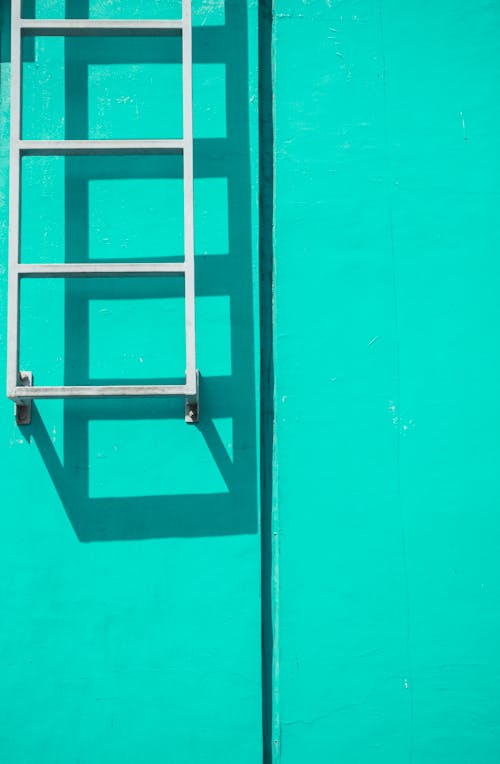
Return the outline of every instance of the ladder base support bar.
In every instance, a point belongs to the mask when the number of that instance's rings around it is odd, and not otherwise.
[[[32,400],[38,399],[96,398],[115,397],[152,397],[185,396],[185,422],[193,425],[199,421],[199,371],[196,372],[196,385],[194,390],[188,385],[139,385],[87,386],[33,386],[33,373],[26,371],[20,371],[18,377],[18,386],[8,393],[8,397],[15,402],[16,423],[21,426],[30,424],[32,415]]]
[[[108,140],[90,140],[20,140],[17,145],[21,156],[58,156],[81,155],[108,155],[175,154],[182,154],[184,146],[183,139]]]
[[[71,263],[41,264],[19,264],[17,270],[20,277],[41,278],[56,278],[116,276],[146,276],[165,275],[182,276],[185,272],[185,266],[184,262],[146,263],[111,263]]]
[[[107,36],[128,35],[132,36],[141,35],[178,35],[182,33],[183,25],[181,20],[129,20],[119,19],[111,20],[89,19],[20,19],[20,29],[23,36],[98,36],[103,35]]]
[[[69,386],[30,386],[27,381],[26,386],[20,385],[10,390],[7,396],[18,404],[23,404],[32,399],[94,398],[117,397],[156,397],[179,396],[196,396],[197,392],[185,384],[173,385],[121,385]],[[20,372],[20,382],[24,374],[29,372]]]

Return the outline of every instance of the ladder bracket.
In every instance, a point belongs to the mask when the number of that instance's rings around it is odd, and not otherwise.
[[[31,423],[32,409],[32,399],[27,399],[25,400],[20,399],[16,400],[15,409],[16,423],[19,425],[28,425]],[[18,377],[18,385],[21,387],[31,387],[33,384],[33,376],[31,371],[20,371]]]
[[[185,401],[185,422],[191,424],[195,424],[199,422],[199,372],[197,369],[196,374],[196,394],[186,396]]]

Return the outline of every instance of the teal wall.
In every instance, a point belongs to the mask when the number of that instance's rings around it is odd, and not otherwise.
[[[195,176],[198,344],[202,416],[199,428],[184,424],[182,401],[43,402],[37,405],[30,428],[16,428],[12,403],[0,396],[1,495],[0,530],[1,669],[0,758],[3,764],[187,763],[207,761],[252,764],[261,759],[261,699],[258,397],[258,182],[257,3],[194,1]],[[174,158],[28,158],[23,165],[22,259],[26,262],[171,259],[182,255],[182,188],[180,164]],[[38,384],[175,379],[184,374],[182,281],[147,279],[32,280],[22,288],[21,368],[31,369]],[[81,39],[41,38],[24,43],[24,137],[55,138],[179,137],[181,112],[180,47],[178,39]],[[0,327],[3,367],[5,361],[8,203],[9,3],[1,4],[0,237]],[[180,11],[180,2],[90,2],[93,17],[171,17]],[[38,16],[62,16],[64,3],[38,0]],[[89,3],[73,0],[66,5],[73,16],[86,16]]]
[[[401,3],[390,0],[275,0],[275,233],[276,287],[275,340],[276,408],[275,561],[279,560],[279,580],[274,581],[275,617],[279,606],[279,646],[273,669],[279,678],[274,729],[284,763],[395,764],[493,764],[500,760],[500,665],[498,643],[500,622],[499,343],[500,301],[499,155],[500,7],[497,2],[449,0]]]
[[[0,603],[0,757],[2,764],[197,763],[257,764],[263,760],[293,764],[496,764],[500,758],[500,662],[498,656],[500,586],[498,342],[500,270],[498,265],[500,9],[494,2],[395,3],[390,0],[275,0],[272,21],[268,1],[194,0],[195,220],[199,368],[202,374],[200,426],[184,425],[181,401],[44,402],[36,406],[31,427],[15,427],[12,403],[0,398]],[[175,158],[29,158],[23,165],[22,259],[26,262],[171,259],[182,256],[181,169]],[[42,384],[175,380],[184,372],[182,290],[177,279],[30,281],[23,285],[21,363]],[[178,40],[42,38],[24,44],[24,136],[50,138],[177,137],[180,133],[180,52]],[[0,139],[0,341],[5,358],[8,205],[9,7],[1,4]],[[171,17],[179,14],[178,0],[67,1],[68,16]],[[39,17],[64,15],[63,0],[25,2]]]

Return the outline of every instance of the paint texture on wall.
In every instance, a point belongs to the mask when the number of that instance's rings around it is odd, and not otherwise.
[[[15,427],[12,403],[0,397],[0,602],[0,759],[7,764],[205,762],[256,764],[262,760],[262,716],[266,738],[265,759],[288,764],[496,764],[500,757],[498,648],[500,584],[498,342],[500,270],[498,265],[500,9],[488,0],[401,4],[388,0],[274,0],[272,74],[267,1],[194,0],[195,233],[197,276],[198,359],[202,378],[200,427],[185,426],[181,401],[56,401],[37,404],[30,428]],[[32,262],[176,259],[182,257],[182,168],[176,157],[29,157],[23,163],[22,260]],[[29,280],[22,288],[21,363],[41,385],[173,380],[184,374],[183,295],[178,279]],[[179,40],[37,38],[23,44],[24,138],[178,138],[181,128],[181,65]],[[9,2],[0,5],[0,343],[5,358],[8,214]],[[179,0],[30,0],[24,13],[44,17],[179,17]],[[259,488],[265,495],[263,561],[259,533]],[[263,609],[264,688],[261,692],[261,574],[265,596]],[[275,292],[271,318],[270,266],[274,246]],[[274,104],[274,176],[271,170],[271,98]],[[261,406],[264,470],[259,475]],[[274,429],[269,396],[275,380]],[[259,328],[264,376],[259,379]]]
[[[283,763],[362,764],[493,764],[500,759],[500,663],[498,655],[500,575],[499,388],[498,328],[500,321],[499,135],[500,7],[490,2],[395,3],[390,0],[275,0],[276,325],[275,329],[277,510],[279,514],[279,650],[274,662],[279,681],[274,707],[276,738]]]
[[[201,422],[197,428],[184,424],[182,400],[53,401],[37,404],[30,428],[16,428],[12,403],[0,396],[1,500],[0,524],[1,672],[0,757],[4,764],[76,764],[210,761],[252,764],[261,759],[260,541],[258,531],[258,257],[257,4],[195,0],[193,43],[198,359],[201,376]],[[111,279],[31,280],[22,286],[21,368],[32,370],[37,383],[52,385],[174,380],[185,373],[182,279]],[[24,262],[157,260],[182,258],[182,166],[176,157],[31,157],[23,163],[22,258]],[[24,138],[178,138],[181,125],[181,51],[179,38],[38,38],[24,41]],[[0,218],[0,339],[5,359],[7,276],[9,71],[9,3],[1,3]],[[179,2],[72,2],[65,9],[74,17],[179,17]],[[63,17],[62,1],[25,2],[25,15]]]

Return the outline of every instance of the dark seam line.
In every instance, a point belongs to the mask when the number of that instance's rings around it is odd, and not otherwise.
[[[273,695],[273,670],[272,565],[272,514],[273,480],[274,392],[273,339],[273,281],[274,165],[272,46],[272,0],[261,0],[258,13],[259,109],[259,270],[260,304],[260,421],[261,566],[262,686],[263,763],[268,764],[272,761]]]

